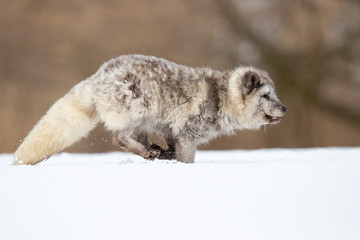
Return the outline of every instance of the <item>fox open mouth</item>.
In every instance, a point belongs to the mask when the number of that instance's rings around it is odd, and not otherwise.
[[[280,121],[280,117],[276,116],[272,116],[265,114],[265,118],[271,123],[275,123]]]

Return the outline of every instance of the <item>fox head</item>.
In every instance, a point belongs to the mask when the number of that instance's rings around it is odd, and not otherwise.
[[[240,67],[233,71],[229,80],[229,98],[230,110],[237,121],[241,123],[241,128],[258,129],[260,126],[268,124],[275,124],[279,122],[281,117],[285,115],[287,108],[284,106],[276,95],[274,82],[272,81],[267,72],[251,67]]]

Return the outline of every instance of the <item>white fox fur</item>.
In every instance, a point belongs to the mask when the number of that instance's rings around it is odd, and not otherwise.
[[[86,90],[86,82],[82,82],[77,85],[67,94],[62,98],[56,101],[53,105],[34,127],[19,147],[15,153],[15,164],[35,164],[43,160],[48,158],[59,151],[71,145],[87,135],[88,132],[95,127],[99,119],[97,114],[88,98],[91,93],[90,89]]]
[[[173,63],[161,58],[138,55],[130,55],[117,57],[104,64],[100,68],[94,75],[76,85],[62,98],[57,101],[53,105],[34,127],[15,152],[14,164],[36,164],[78,141],[87,135],[96,125],[100,120],[104,123],[107,129],[113,132],[113,142],[126,150],[151,160],[155,158],[164,159],[176,159],[180,161],[190,163],[194,161],[196,146],[220,134],[228,134],[237,129],[255,129],[265,124],[277,123],[286,110],[276,96],[273,83],[266,72],[250,67],[240,67],[232,71],[218,71],[207,68],[193,68]],[[157,132],[163,135],[167,145],[165,149],[149,142],[147,135],[152,132]]]

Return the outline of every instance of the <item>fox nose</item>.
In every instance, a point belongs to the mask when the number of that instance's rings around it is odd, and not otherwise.
[[[285,106],[282,106],[282,109],[283,113],[286,113],[287,109]]]

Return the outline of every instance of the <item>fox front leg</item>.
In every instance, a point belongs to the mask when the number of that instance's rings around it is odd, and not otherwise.
[[[195,154],[196,150],[196,144],[192,141],[191,141],[189,137],[185,136],[180,136],[182,137],[177,138],[175,142],[175,149],[176,153],[175,154],[178,161],[186,163],[194,163]]]

